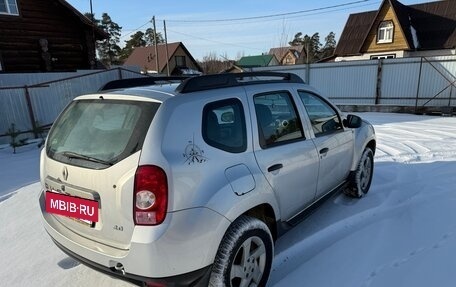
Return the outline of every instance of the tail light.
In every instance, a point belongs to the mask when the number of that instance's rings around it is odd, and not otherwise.
[[[168,189],[166,173],[160,167],[148,165],[138,167],[135,175],[134,196],[134,221],[136,225],[159,225],[165,220],[166,215],[168,196]]]

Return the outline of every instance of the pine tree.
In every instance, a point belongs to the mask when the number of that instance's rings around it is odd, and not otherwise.
[[[320,37],[318,32],[313,34],[312,36],[307,35],[306,33],[303,37],[301,32],[300,32],[295,35],[293,40],[288,43],[292,46],[295,46],[302,45],[305,52],[305,63],[312,63],[317,61],[322,58],[321,57],[320,53],[322,44],[320,42]]]
[[[121,31],[122,27],[115,23],[107,13],[103,13],[101,21],[99,23],[99,27],[103,30],[109,35],[108,38],[98,43],[98,51],[100,59],[102,63],[108,66],[120,64],[120,60],[119,60],[121,48],[119,46]]]
[[[144,35],[145,45],[147,46],[151,46],[155,45],[155,39],[154,30],[153,28],[149,28],[145,31]],[[163,37],[161,33],[159,32],[156,33],[157,40],[157,44],[163,43],[165,42]]]
[[[125,45],[123,49],[121,50],[121,54],[120,59],[124,60],[130,56],[134,49],[134,48],[138,47],[142,47],[146,46],[146,39],[145,41],[144,36],[145,34],[141,31],[137,31],[135,34],[131,35],[129,40],[125,41]]]
[[[325,38],[325,46],[324,44],[321,54],[321,58],[323,59],[331,56],[335,53],[334,52],[336,45],[335,34],[334,32],[330,32]]]

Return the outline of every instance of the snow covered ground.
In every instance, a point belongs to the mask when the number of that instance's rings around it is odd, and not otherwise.
[[[349,287],[400,286],[454,286],[456,279],[456,132],[456,118],[374,113],[360,114],[375,125],[378,141],[374,178],[369,194],[361,200],[350,199],[342,195],[337,195],[330,199],[304,221],[278,240],[269,286],[345,286]],[[0,271],[0,286],[131,286],[130,284],[101,274],[75,262],[55,247],[42,227],[37,200],[40,187],[38,183],[29,184],[38,180],[38,148],[31,146],[19,148],[15,156],[9,148],[0,149],[0,256],[4,263]]]

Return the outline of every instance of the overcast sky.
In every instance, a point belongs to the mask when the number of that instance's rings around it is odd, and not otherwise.
[[[198,59],[212,53],[234,59],[242,55],[257,55],[268,51],[273,47],[285,46],[299,32],[310,35],[316,32],[320,33],[321,42],[324,43],[324,37],[331,31],[335,32],[338,40],[349,14],[378,9],[382,1],[378,0],[329,0],[325,1],[293,0],[248,0],[210,1],[194,0],[190,1],[140,0],[92,0],[94,13],[98,19],[104,11],[109,14],[114,22],[118,23],[122,28],[121,46],[134,32],[152,27],[151,18],[156,16],[157,31],[163,32],[163,21],[166,19],[168,42],[183,42],[193,56]],[[90,12],[90,0],[66,0],[82,13]],[[405,5],[427,2],[431,0],[400,0]],[[216,20],[238,19],[241,18],[252,18],[254,19],[220,21],[211,21]],[[277,14],[287,14],[273,17],[260,17]]]

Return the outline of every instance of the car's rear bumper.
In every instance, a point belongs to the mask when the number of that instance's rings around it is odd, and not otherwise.
[[[79,260],[99,270],[107,270],[112,276],[116,274],[126,278],[139,278],[139,280],[155,278],[160,281],[164,278],[185,278],[177,280],[197,279],[203,271],[212,264],[225,231],[230,223],[226,218],[206,208],[197,208],[185,210],[168,214],[164,223],[159,226],[136,226],[128,249],[120,249],[90,239],[68,228],[57,219],[57,215],[50,214],[45,211],[44,194],[40,195],[40,204],[44,226],[47,232],[60,248]],[[169,284],[169,286],[182,286]]]
[[[209,279],[212,265],[203,268],[192,272],[163,278],[152,278],[135,275],[136,274],[125,273],[113,267],[109,268],[91,261],[73,252],[65,247],[55,240],[52,241],[65,253],[83,264],[105,274],[130,282],[139,286],[147,286],[148,283],[152,286],[186,287],[190,286],[199,287],[208,286]]]

